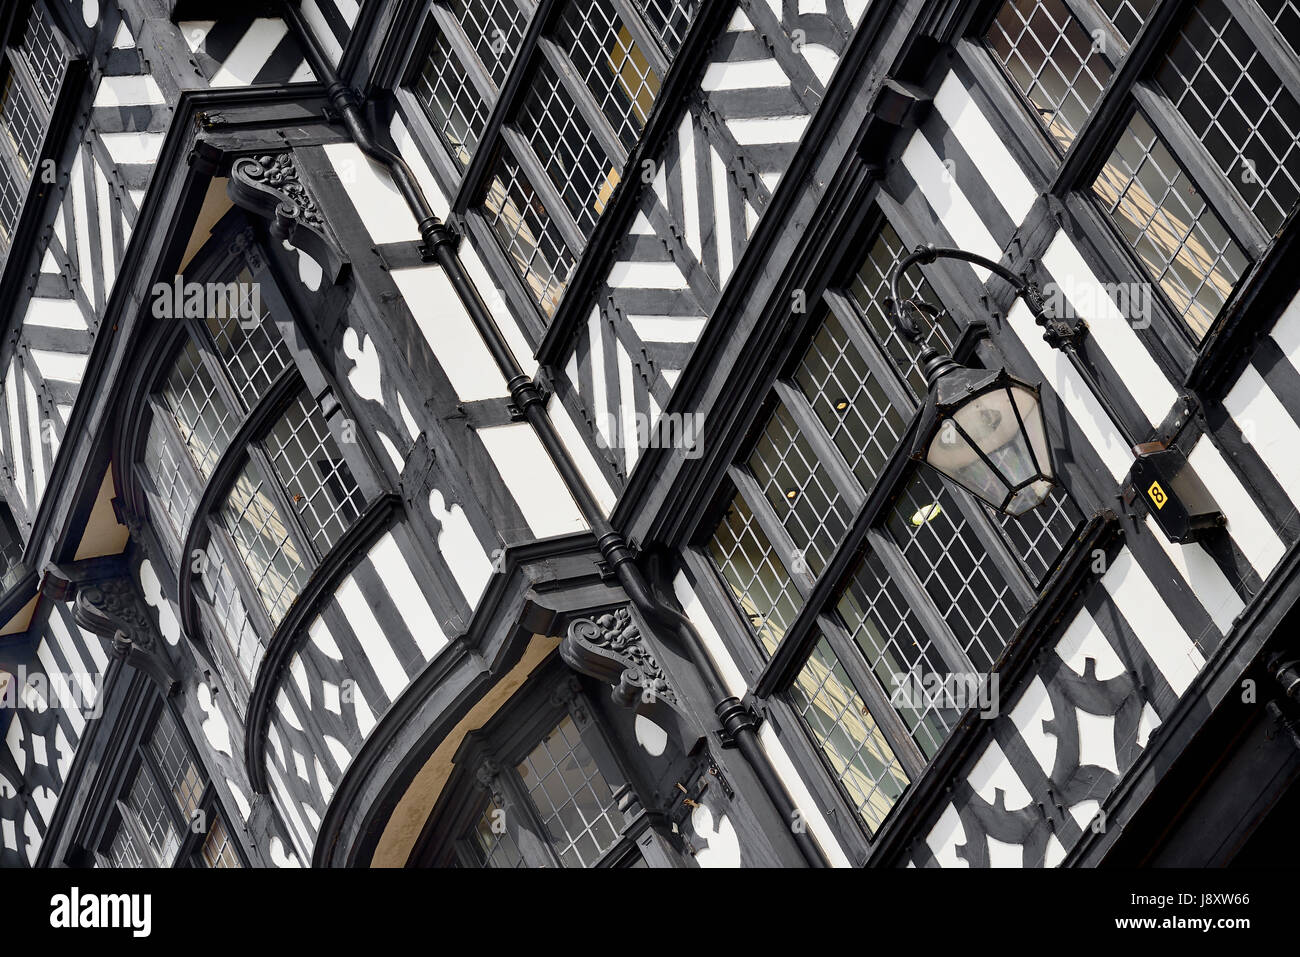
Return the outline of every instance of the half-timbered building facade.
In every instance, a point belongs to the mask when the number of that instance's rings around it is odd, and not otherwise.
[[[4,866],[947,867],[1265,863],[1293,851],[1300,748],[1300,295],[1295,270],[1300,192],[1300,6],[1279,0],[11,0],[0,15],[0,858]],[[911,454],[929,387],[921,349],[896,324],[890,279],[926,308],[925,346],[1039,386],[1055,483],[1043,503],[1019,516],[997,511]],[[930,243],[992,260],[926,259],[894,276],[907,253]]]

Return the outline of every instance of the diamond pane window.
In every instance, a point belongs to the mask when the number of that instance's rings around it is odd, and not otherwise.
[[[583,233],[589,237],[620,179],[619,171],[613,166],[567,90],[549,66],[541,63],[522,105],[516,124],[525,137]]]
[[[932,696],[926,689],[931,676],[948,677],[950,670],[915,616],[911,603],[897,583],[893,581],[876,555],[868,554],[860,562],[836,606],[839,615],[885,693],[922,753],[931,759],[960,717],[940,693]]]
[[[225,823],[220,816],[215,816],[201,850],[203,862],[210,868],[237,868],[242,867],[232,845]]]
[[[701,0],[640,0],[639,6],[647,22],[654,31],[669,59],[675,58],[685,40],[691,23],[700,7]]]
[[[187,818],[198,807],[203,785],[198,769],[190,755],[186,744],[171,714],[165,708],[160,714],[151,743],[151,749],[178,806],[183,816]]]
[[[271,316],[269,307],[262,303],[259,290],[249,270],[242,270],[235,281],[225,284],[224,296],[214,296],[219,308],[205,321],[218,355],[246,409],[252,409],[267,392],[274,381],[290,364],[289,349]]]
[[[1178,314],[1198,341],[1202,339],[1248,265],[1247,257],[1140,111],[1133,116],[1092,189],[1147,270],[1172,301]]]
[[[180,847],[180,836],[147,769],[142,766],[137,773],[128,801],[129,806],[128,813],[132,813],[161,866],[170,866]]]
[[[1300,105],[1280,80],[1241,25],[1234,20],[1223,0],[1201,0],[1188,14],[1155,76],[1159,85],[1269,233],[1274,233],[1300,198]]]
[[[769,656],[773,652],[796,617],[803,602],[780,559],[757,524],[751,511],[741,496],[737,496],[716,531],[710,544],[710,551],[758,639],[759,647]]]
[[[870,832],[874,834],[909,785],[909,779],[829,644],[823,638],[817,644],[790,689],[791,704],[799,715]]]
[[[1068,148],[1100,98],[1113,73],[1091,36],[1062,0],[1011,0],[1002,6],[986,36],[986,42],[1015,84],[1032,106],[1050,136],[1063,153]]]
[[[892,269],[908,252],[894,228],[886,223],[872,245],[867,257],[851,282],[851,293],[869,329],[887,357],[907,383],[916,397],[924,397],[927,392],[923,375],[917,363],[921,346],[908,342],[900,336],[885,307],[889,297],[888,278]],[[945,312],[941,312],[926,336],[925,342],[944,354],[950,354],[958,335],[957,323]],[[918,297],[931,304],[938,304],[940,300],[918,269],[910,269],[900,280],[900,294],[906,297]]]
[[[987,549],[962,511],[951,488],[938,476],[924,470],[918,471],[904,489],[887,520],[888,531],[963,650],[978,672],[988,672],[1013,634],[1024,611],[996,565],[988,560]]]
[[[20,46],[23,57],[39,89],[39,97],[52,109],[64,66],[64,56],[46,16],[41,3],[34,3],[25,26]]]
[[[890,401],[859,351],[849,340],[837,318],[828,314],[792,377],[834,443],[866,490],[872,488],[907,430],[907,423],[903,415]]]
[[[1066,490],[1057,484],[1049,493],[1046,501],[1040,506],[1018,516],[1013,516],[1000,512],[990,512],[1000,528],[1010,549],[1021,562],[1031,582],[1038,586],[1043,584],[1083,521],[1083,515]]]
[[[609,0],[591,0],[582,4],[572,2],[567,5],[557,27],[556,42],[569,56],[579,74],[625,147],[630,150],[640,137],[660,88],[660,79]]]
[[[1154,10],[1159,0],[1096,0],[1106,17],[1128,43],[1132,44],[1140,32],[1142,27]]]
[[[516,869],[528,867],[516,843],[505,830],[504,823],[505,808],[495,796],[490,795],[482,814],[472,827],[469,844],[478,866],[490,868]]]
[[[251,462],[237,478],[221,511],[221,515],[272,623],[277,625],[304,585],[308,572],[283,516]]]
[[[223,549],[210,546],[207,552],[208,559],[203,571],[203,579],[210,606],[230,655],[230,659],[247,685],[251,686],[256,669],[265,652],[264,643],[250,620],[241,595],[224,557]],[[230,676],[226,675],[228,687],[240,688],[239,682],[230,682]],[[225,672],[223,656],[217,656],[217,663]]]
[[[41,139],[44,133],[44,124],[34,107],[27,91],[11,69],[6,73],[0,93],[0,127],[21,164],[23,175],[30,175],[39,155]]]
[[[186,342],[162,391],[163,398],[172,412],[183,442],[200,473],[206,478],[210,475],[221,453],[229,443],[234,426],[229,410],[217,390],[216,383],[203,363],[198,350],[193,342]]]
[[[434,39],[413,88],[416,96],[447,147],[462,169],[467,167],[487,121],[488,108],[474,87],[446,37],[439,33]]]
[[[363,497],[318,407],[308,394],[303,393],[293,403],[265,440],[274,471],[317,549],[322,554],[328,551],[359,516],[364,506]]]
[[[1283,37],[1297,53],[1300,53],[1300,4],[1293,0],[1256,0],[1257,4],[1264,9],[1265,13]]]
[[[451,0],[447,5],[459,22],[485,69],[498,90],[503,86],[522,39],[528,19],[515,0]]]
[[[545,826],[563,867],[590,867],[618,840],[622,825],[613,792],[598,768],[594,758],[584,743],[572,718],[566,715],[516,769]]]
[[[846,531],[851,518],[850,510],[785,406],[778,405],[748,461],[749,468],[791,539],[801,548],[802,559],[813,576],[820,573]]]
[[[196,501],[194,492],[184,479],[177,453],[167,436],[162,418],[154,416],[146,442],[145,458],[146,468],[155,488],[157,500],[162,507],[176,538],[178,548],[186,532]]]
[[[564,244],[542,201],[519,166],[504,151],[483,203],[489,221],[509,259],[546,315],[553,315],[576,261]]]

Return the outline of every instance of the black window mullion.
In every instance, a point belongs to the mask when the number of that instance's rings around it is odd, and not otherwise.
[[[547,216],[559,231],[563,240],[574,255],[581,255],[586,245],[586,239],[570,214],[567,205],[533,152],[531,146],[520,132],[509,126],[501,129],[502,140],[515,160],[520,166],[533,189],[544,201]]]
[[[1164,140],[1170,151],[1187,172],[1211,209],[1251,259],[1257,259],[1272,239],[1249,207],[1172,104],[1160,93],[1145,84],[1137,84],[1133,91],[1133,97],[1160,137]]]
[[[1236,21],[1249,36],[1258,50],[1294,98],[1300,99],[1300,62],[1292,46],[1254,0],[1222,0]],[[1293,42],[1300,47],[1300,37]]]
[[[946,622],[933,604],[926,590],[909,563],[889,536],[877,529],[872,529],[868,536],[868,544],[888,573],[891,579],[908,597],[912,611],[953,673],[972,674],[977,671]]]
[[[828,472],[830,479],[847,505],[850,511],[856,513],[865,502],[865,496],[858,481],[827,434],[801,391],[782,379],[774,383],[774,390],[801,430],[802,437],[807,440],[822,467]]]
[[[824,614],[817,620],[817,628],[833,649],[867,707],[868,712],[902,764],[908,776],[914,781],[919,777],[928,763],[890,701],[889,692],[867,666],[862,654],[835,615]]]
[[[801,551],[779,520],[757,481],[745,466],[732,466],[728,474],[739,493],[744,499],[764,535],[772,546],[803,600],[807,600],[815,583],[814,577],[808,572]]]

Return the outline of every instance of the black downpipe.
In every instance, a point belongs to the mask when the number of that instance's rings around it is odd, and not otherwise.
[[[796,806],[761,749],[757,734],[758,719],[753,710],[729,693],[710,664],[706,648],[691,620],[656,597],[621,533],[612,527],[583,476],[573,464],[546,410],[543,392],[521,367],[457,255],[455,234],[437,217],[405,159],[374,139],[359,107],[358,96],[342,82],[323,54],[292,0],[284,0],[284,8],[316,76],[325,83],[330,104],[361,151],[386,167],[416,218],[426,253],[442,267],[468,310],[474,324],[504,376],[516,409],[529,421],[595,535],[599,549],[638,611],[650,622],[667,631],[698,665],[726,741],[733,742],[751,767],[774,806],[787,822],[795,821]],[[827,866],[806,827],[792,828],[792,837],[810,867]]]

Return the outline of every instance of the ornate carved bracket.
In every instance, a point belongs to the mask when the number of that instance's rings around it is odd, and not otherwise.
[[[58,600],[72,602],[74,619],[79,626],[107,640],[114,655],[149,676],[167,696],[176,692],[180,683],[162,647],[161,638],[134,580],[127,575],[73,581],[51,571],[45,591]]]
[[[331,235],[320,210],[301,178],[293,152],[286,151],[278,154],[263,153],[236,159],[232,166],[228,192],[234,203],[270,221],[270,236],[301,249],[319,262],[333,281],[337,282],[343,275],[345,261],[342,251]]]
[[[561,657],[574,670],[613,685],[612,699],[623,706],[640,710],[640,706],[661,702],[680,711],[678,698],[662,668],[646,643],[639,627],[625,606],[592,619],[581,619],[573,622],[560,646]]]

